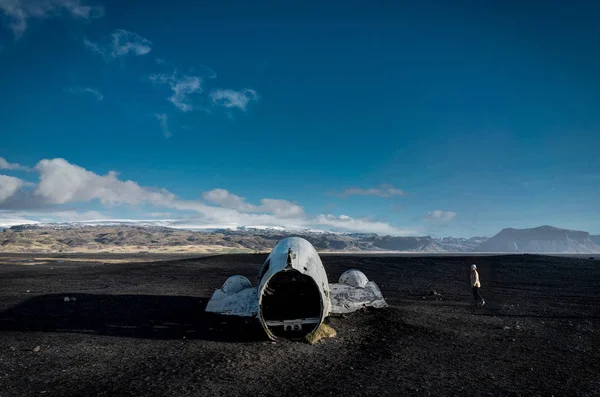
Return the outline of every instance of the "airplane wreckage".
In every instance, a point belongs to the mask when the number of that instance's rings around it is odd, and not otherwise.
[[[340,314],[349,313],[365,307],[383,308],[387,306],[378,286],[361,272],[354,269],[348,270],[341,275],[338,283],[330,284],[322,262],[316,250],[307,240],[297,237],[291,237],[282,240],[275,246],[260,269],[257,287],[252,287],[251,282],[244,276],[236,275],[229,277],[220,289],[215,290],[204,311],[220,314],[258,318],[269,339],[276,340],[281,338],[292,340],[304,339],[312,343],[323,337],[334,336],[336,332],[324,323],[325,318],[332,314]]]

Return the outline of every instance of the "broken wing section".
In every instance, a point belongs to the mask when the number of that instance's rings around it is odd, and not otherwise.
[[[331,302],[331,313],[336,314],[349,313],[367,307],[382,308],[388,306],[378,286],[373,281],[369,281],[365,275],[361,272],[355,269],[344,272],[340,277],[339,283],[335,284],[330,284]]]
[[[205,309],[206,312],[218,313],[225,315],[231,315],[247,317],[257,316],[258,310],[257,288],[251,286],[250,281],[245,277],[237,275],[227,279],[222,288],[216,290],[213,294]]]

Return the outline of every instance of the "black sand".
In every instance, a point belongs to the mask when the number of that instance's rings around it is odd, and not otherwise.
[[[232,274],[244,274],[253,281],[266,255],[232,255],[150,263],[112,264],[66,262],[29,266],[0,263],[0,397],[43,396],[270,396],[373,395],[600,396],[600,260],[534,256],[462,257],[322,256],[332,283],[345,269],[358,268],[378,284],[391,307],[332,318],[327,321],[338,331],[338,337],[313,346],[301,343],[273,343],[265,339],[258,325],[238,319],[204,313],[203,309],[211,294]],[[473,261],[479,265],[483,293],[488,305],[475,308],[468,283],[469,266]]]

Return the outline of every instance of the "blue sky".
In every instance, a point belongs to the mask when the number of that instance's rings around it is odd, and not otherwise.
[[[242,2],[31,0],[0,0],[0,222],[6,225],[24,220],[156,219],[171,220],[173,225],[278,225],[402,235],[491,236],[506,227],[532,227],[545,224],[600,233],[600,5],[590,2],[487,1],[429,2]]]

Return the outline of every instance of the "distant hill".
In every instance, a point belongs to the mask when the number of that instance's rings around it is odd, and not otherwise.
[[[590,238],[595,244],[600,246],[600,235],[590,235]]]
[[[485,237],[461,238],[452,237],[436,238],[430,236],[406,237],[381,236],[371,233],[357,233],[345,234],[311,230],[289,231],[282,227],[272,228],[259,228],[243,227],[235,229],[216,229],[197,231],[150,225],[113,224],[109,225],[89,225],[73,223],[13,226],[0,232],[0,252],[20,252],[43,253],[67,252],[168,253],[214,253],[270,251],[280,239],[291,236],[300,236],[311,242],[319,252],[382,252],[387,251],[406,252],[501,252],[556,253],[560,252],[579,253],[600,252],[600,244],[595,243],[587,232],[574,231],[545,226],[532,229],[505,229],[490,239]]]
[[[468,238],[444,237],[435,240],[437,245],[443,250],[449,252],[469,252],[474,251],[475,247],[486,241],[489,238],[485,237],[476,237]]]
[[[514,253],[518,252],[535,253],[600,253],[600,246],[593,241],[587,232],[563,229],[550,226],[539,226],[541,227],[526,229],[504,229],[494,236],[474,248],[475,252],[497,252]]]
[[[292,232],[280,228],[264,229],[241,228],[236,230],[222,229],[201,232],[157,226],[137,226],[127,225],[95,226],[72,224],[47,224],[45,225],[33,225],[13,226],[0,233],[0,251],[9,252],[156,252],[160,253],[177,252],[242,252],[265,251],[272,249],[279,240],[291,236],[301,236],[311,242],[318,251],[354,252],[369,251],[440,252],[445,252],[432,237],[402,237],[380,236],[373,234],[343,234],[309,230]]]

